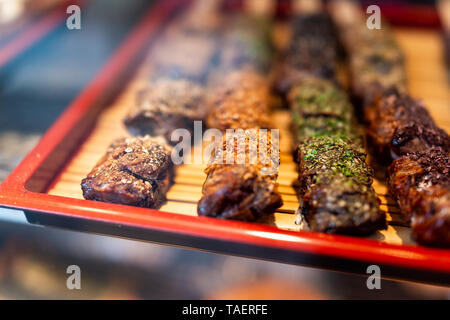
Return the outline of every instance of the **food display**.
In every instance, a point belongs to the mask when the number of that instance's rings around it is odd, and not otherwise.
[[[206,121],[200,128],[210,128],[221,134],[208,157],[205,170],[206,176],[197,206],[197,215],[244,221],[264,220],[284,204],[276,182],[280,163],[279,136],[269,130],[278,128],[271,120],[272,84],[288,105],[291,113],[290,130],[293,137],[294,156],[298,177],[294,185],[298,198],[297,221],[303,230],[364,236],[386,228],[386,213],[380,209],[380,200],[372,185],[374,173],[367,161],[365,137],[357,118],[359,110],[366,125],[369,146],[380,163],[389,164],[395,160],[388,172],[389,191],[397,202],[407,221],[411,221],[414,239],[426,244],[446,245],[448,199],[446,200],[448,164],[445,160],[450,150],[450,139],[447,133],[436,125],[424,106],[406,93],[406,77],[403,54],[388,27],[372,32],[360,25],[364,23],[360,10],[353,2],[339,1],[330,6],[333,21],[318,2],[298,1],[299,6],[289,20],[290,42],[276,65],[274,58],[274,47],[270,37],[272,24],[267,15],[243,14],[219,15],[217,7],[202,2],[186,14],[177,28],[169,30],[152,54],[153,67],[147,77],[147,84],[136,92],[135,101],[122,121],[134,140],[123,138],[122,143],[138,143],[156,138],[166,152],[179,142],[177,134],[172,140],[172,133],[181,128],[193,134],[194,121]],[[122,149],[131,149],[116,142],[82,183],[84,197],[88,199],[149,207],[161,207],[175,175],[167,152],[161,170],[170,172],[151,178],[130,171],[126,162],[132,155],[112,157]],[[347,53],[351,94],[362,103],[362,109],[355,108],[341,85],[339,46],[341,41]],[[134,160],[144,164],[153,158],[141,152]],[[422,191],[425,182],[433,186],[433,190]],[[200,12],[206,19],[193,19]],[[274,69],[275,83],[270,75]],[[340,16],[336,10],[343,10]]]
[[[392,164],[388,171],[388,189],[407,221],[411,221],[413,239],[425,244],[444,246],[448,245],[448,159],[450,140],[448,134],[437,126],[422,103],[410,97],[406,91],[406,76],[403,54],[388,27],[372,32],[360,26],[363,22],[360,10],[353,2],[339,1],[330,6],[331,19],[321,5],[300,6],[289,20],[290,36],[289,44],[275,65],[270,20],[267,15],[242,14],[218,15],[218,8],[204,4],[188,13],[177,28],[170,29],[152,55],[153,67],[147,77],[147,84],[136,92],[135,101],[122,121],[134,140],[124,138],[112,144],[108,152],[82,183],[83,195],[87,199],[149,207],[161,206],[170,187],[170,181],[176,179],[169,156],[171,146],[180,142],[171,136],[178,128],[193,133],[195,121],[206,121],[200,128],[213,129],[220,135],[207,156],[206,176],[196,210],[199,216],[246,221],[262,221],[284,205],[277,181],[280,162],[279,136],[269,129],[279,129],[272,121],[273,86],[290,108],[290,128],[298,177],[293,185],[298,198],[297,221],[301,229],[319,232],[365,236],[387,227],[387,215],[380,207],[380,200],[373,186],[374,172],[367,162],[366,141],[357,117],[360,110],[366,127],[368,145],[380,163]],[[162,151],[161,175],[149,177],[129,170],[127,160],[144,165],[155,157],[142,152],[120,155],[121,150],[137,149],[126,144],[141,144],[149,139],[158,139]],[[339,47],[341,42],[348,56],[350,91],[362,104],[362,109],[355,108],[344,89],[339,71],[340,58]],[[193,12],[202,12],[206,18],[200,22],[194,18]],[[345,10],[343,15],[337,15],[336,10]]]
[[[26,160],[20,171],[0,189],[0,205],[22,208],[32,221],[58,225],[52,218],[82,219],[83,223],[100,222],[107,232],[121,236],[250,257],[347,271],[364,270],[368,263],[382,266],[387,276],[408,279],[431,278],[432,283],[439,283],[439,275],[448,274],[450,237],[450,179],[449,95],[440,31],[390,27],[388,12],[381,14],[382,29],[369,29],[366,25],[367,13],[353,1],[294,0],[282,17],[275,14],[275,1],[249,0],[239,1],[230,7],[221,1],[195,0],[179,5],[178,1],[157,1],[113,54],[101,71],[73,103],[42,143]],[[30,202],[11,196],[17,190]],[[251,10],[269,3],[264,12]],[[90,230],[97,232],[97,225],[93,223]],[[22,183],[15,190],[11,183]]]

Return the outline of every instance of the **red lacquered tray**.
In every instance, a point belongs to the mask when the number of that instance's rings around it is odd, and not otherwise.
[[[450,285],[450,250],[428,248],[415,245],[410,241],[399,242],[383,240],[381,235],[368,239],[298,231],[292,213],[296,205],[293,201],[287,185],[283,187],[286,204],[275,216],[275,222],[262,224],[227,221],[196,216],[193,210],[198,191],[205,176],[198,167],[177,169],[179,174],[185,180],[176,182],[174,191],[169,192],[169,203],[160,210],[147,209],[83,200],[79,184],[82,176],[86,174],[113,138],[109,133],[124,130],[114,123],[121,105],[134,94],[128,86],[136,81],[136,71],[148,49],[157,41],[161,29],[167,26],[167,22],[180,8],[180,0],[160,1],[152,8],[113,56],[109,59],[101,71],[49,130],[34,149],[0,186],[0,206],[24,210],[28,221],[32,223],[131,238],[216,252],[335,270],[366,274],[367,267],[372,264],[380,265],[382,277],[428,282],[443,285]],[[385,205],[391,218],[392,226],[396,227],[395,209],[387,201]],[[289,169],[280,175],[280,184],[285,179],[295,180],[296,176]],[[409,34],[398,33],[401,42]],[[185,183],[196,179],[196,183]],[[105,141],[99,142],[98,136]],[[184,189],[176,188],[183,185]]]

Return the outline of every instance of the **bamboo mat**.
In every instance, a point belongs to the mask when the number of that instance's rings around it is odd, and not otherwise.
[[[407,60],[407,68],[410,90],[413,96],[424,101],[437,123],[446,130],[450,132],[450,91],[442,56],[442,47],[438,32],[427,30],[395,29],[395,35],[404,50]],[[136,90],[145,85],[145,79],[151,65],[151,55],[132,81],[115,102],[104,110],[92,131],[50,186],[46,193],[60,196],[83,199],[80,185],[80,181],[88,174],[105,151],[110,142],[115,138],[128,135],[121,121],[128,109],[134,102]],[[297,230],[301,229],[295,223],[296,217],[294,213],[298,205],[297,197],[291,184],[296,180],[297,175],[291,153],[291,137],[288,131],[290,116],[288,111],[276,111],[273,116],[274,122],[280,130],[280,143],[281,161],[278,181],[284,204],[274,215],[258,222],[273,225],[286,230]],[[206,176],[203,171],[206,165],[190,164],[177,166],[175,183],[167,194],[168,201],[159,210],[174,213],[196,216],[197,201],[201,198],[201,187]],[[386,211],[389,225],[387,230],[378,232],[369,238],[395,244],[414,244],[410,239],[410,232],[392,199],[387,194],[385,183],[381,180],[374,180],[374,186],[381,199],[381,209]]]

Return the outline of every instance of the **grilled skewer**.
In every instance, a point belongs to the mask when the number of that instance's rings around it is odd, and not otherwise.
[[[395,90],[385,90],[382,96],[372,100],[371,104],[366,106],[365,117],[368,124],[368,137],[375,150],[377,157],[381,161],[388,163],[404,155],[414,152],[425,152],[432,148],[437,148],[448,154],[450,151],[450,137],[445,131],[438,127],[422,103],[413,99],[409,95],[399,93]]]
[[[292,112],[292,130],[296,139],[296,143],[301,143],[305,140],[311,137],[335,137],[353,141],[355,144],[362,145],[363,141],[362,136],[353,113],[353,107],[347,98],[346,94],[331,81],[314,77],[306,78],[298,82],[296,86],[291,89],[288,97],[288,101]]]
[[[93,169],[81,183],[83,194],[85,199],[151,208],[158,208],[165,200],[166,194],[172,182],[173,174],[173,166],[170,158],[171,148],[163,142],[147,136],[142,138],[122,138],[115,141],[110,145],[105,155],[99,161]]]
[[[299,195],[301,204],[298,212],[303,215],[311,230],[323,232],[362,235],[371,233],[386,226],[386,217],[379,207],[379,201],[372,185],[372,179],[373,173],[366,163],[366,154],[363,149],[362,138],[352,112],[352,107],[344,92],[327,80],[311,78],[301,82],[291,89],[291,96],[303,96],[304,99],[291,99],[290,103],[294,116],[294,125],[299,141],[295,157],[298,167]],[[324,107],[330,108],[330,112],[324,114]],[[306,114],[298,116],[304,109]],[[330,106],[341,106],[335,109]]]
[[[261,139],[261,134],[267,134],[255,128],[240,131],[232,136],[225,136],[215,155],[208,165],[205,171],[207,175],[202,191],[202,197],[198,204],[198,215],[245,221],[254,221],[266,215],[271,214],[282,205],[281,196],[278,192],[276,183],[279,161],[279,156],[276,147],[275,137],[270,134],[265,139]],[[264,148],[265,156],[261,157],[262,148]],[[253,154],[250,146],[254,146]],[[228,165],[227,159],[232,159]],[[241,156],[242,161],[238,162]],[[238,151],[240,147],[243,151]]]
[[[159,45],[153,49],[152,58],[155,68],[151,71],[150,80],[165,78],[186,80],[202,84],[206,84],[211,72],[217,65],[219,52],[218,51],[218,41],[223,23],[217,3],[212,1],[196,1],[193,8],[188,11],[175,30],[169,29]]]
[[[173,144],[179,141],[171,141],[171,136],[174,130],[181,128],[187,129],[192,133],[195,120],[203,120],[206,116],[205,90],[202,86],[185,80],[162,79],[155,81],[147,87],[139,91],[136,98],[136,104],[132,106],[123,121],[129,132],[135,136],[143,136],[148,135],[165,137],[167,141]]]
[[[124,123],[129,132],[135,136],[141,136],[148,135],[165,137],[167,142],[173,144],[179,141],[171,141],[172,132],[177,129],[187,129],[192,133],[195,120],[204,120],[207,114],[205,102],[205,92],[204,85],[215,66],[218,53],[218,34],[222,22],[217,13],[217,5],[207,1],[198,1],[194,6],[183,18],[175,30],[169,29],[162,41],[152,53],[152,68],[149,77],[149,81],[146,86],[137,92],[136,103],[132,106],[124,119]]]
[[[268,18],[263,16],[256,16],[239,15],[228,18],[230,19],[222,32],[219,65],[216,72],[219,76],[225,73],[250,68],[261,73],[268,73],[272,64],[273,50],[270,37],[271,28],[271,24]]]
[[[387,88],[395,87],[399,92],[406,92],[406,75],[404,65],[404,57],[402,52],[395,40],[386,21],[382,21],[382,29],[370,29],[366,26],[365,17],[356,2],[351,0],[338,0],[330,2],[330,11],[334,22],[338,27],[340,40],[348,55],[348,60],[350,76],[350,83],[352,90],[352,94],[362,102],[364,107],[366,101],[371,99],[374,95]]]
[[[337,41],[329,17],[320,12],[314,12],[293,16],[290,23],[290,28],[292,31],[291,39],[288,49],[284,52],[281,65],[279,68],[276,85],[276,89],[280,94],[285,95],[294,84],[305,75],[314,75],[321,78],[330,79],[334,79],[336,75],[337,47]]]
[[[428,245],[446,247],[450,247],[450,162],[449,153],[438,149],[432,149],[424,152],[416,152],[410,153],[393,162],[388,171],[388,186],[391,194],[397,202],[401,210],[411,222],[412,232],[413,238],[420,243]]]
[[[205,83],[217,63],[219,30],[222,22],[217,13],[217,5],[207,1],[198,1],[190,11],[183,18],[175,30],[169,29],[165,37],[152,54],[152,62],[154,66],[149,76],[149,81],[146,86],[137,92],[136,102],[130,109],[123,121],[129,132],[135,136],[143,136],[147,135],[164,137],[168,143],[175,144],[179,142],[171,140],[172,133],[177,129],[186,129],[192,133],[194,126],[194,121],[204,120],[207,114],[205,99]]]
[[[299,170],[300,194],[303,199],[303,213],[312,230],[321,232],[363,235],[369,234],[379,229],[385,228],[385,214],[380,210],[377,196],[372,186],[372,171],[365,162],[366,155],[363,150],[339,138],[311,138],[299,145],[297,158]]]
[[[210,128],[214,128],[223,131],[230,129],[236,129],[267,128],[269,125],[269,108],[270,90],[266,79],[261,75],[252,71],[235,71],[226,75],[222,82],[214,88],[209,101],[211,105],[209,114],[207,120],[207,124]]]
[[[386,217],[379,207],[379,201],[372,185],[372,171],[366,163],[366,155],[363,149],[363,140],[354,114],[354,110],[346,94],[336,83],[337,43],[332,24],[327,16],[321,12],[320,7],[315,7],[314,10],[298,14],[293,18],[293,27],[300,28],[293,32],[290,48],[286,55],[285,66],[290,71],[284,72],[280,84],[287,78],[287,84],[281,89],[289,89],[287,99],[293,115],[293,131],[298,145],[294,156],[298,166],[298,175],[300,204],[298,212],[312,231],[364,235],[386,227]]]
[[[353,93],[363,101],[364,118],[367,123],[369,140],[373,146],[378,159],[387,164],[392,163],[387,172],[387,177],[390,194],[397,202],[403,215],[411,221],[412,237],[421,244],[450,247],[450,227],[449,174],[450,136],[437,126],[422,103],[412,98],[406,93],[405,70],[402,55],[385,22],[381,30],[368,30],[362,20],[362,13],[356,4],[350,1],[334,1],[333,16],[339,27],[344,46],[349,56]],[[347,13],[346,21],[342,17],[342,11]]]
[[[272,213],[283,204],[276,182],[279,162],[278,142],[277,137],[262,130],[269,128],[270,83],[266,74],[272,58],[272,49],[268,40],[267,20],[254,18],[239,21],[239,29],[233,27],[225,29],[221,63],[209,101],[210,111],[207,122],[209,127],[221,130],[223,137],[205,171],[207,176],[202,189],[202,197],[198,204],[197,211],[200,216],[208,216],[234,220],[253,221]],[[257,24],[253,21],[258,21],[264,25]],[[231,136],[226,133],[235,132]],[[226,159],[232,160],[226,163]]]
[[[236,220],[253,221],[265,215],[272,213],[283,204],[281,197],[277,190],[276,182],[279,160],[276,137],[269,135],[259,129],[268,127],[269,99],[269,86],[264,76],[253,71],[234,71],[226,76],[220,86],[213,91],[213,99],[208,125],[221,130],[224,135],[223,141],[218,147],[206,169],[207,176],[202,191],[202,197],[198,204],[198,214],[202,216],[209,216]],[[235,135],[229,136],[225,133],[235,129]],[[261,158],[261,151],[265,151],[266,157]],[[244,161],[238,162],[239,157]],[[227,163],[226,159],[233,160]]]

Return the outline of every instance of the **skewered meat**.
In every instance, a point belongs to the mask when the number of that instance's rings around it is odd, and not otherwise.
[[[270,24],[268,20],[262,17],[240,16],[235,16],[223,30],[223,35],[221,39],[220,61],[217,73],[220,77],[224,73],[241,70],[248,69],[262,73],[266,73],[270,70],[273,54],[270,38]]]
[[[344,120],[338,118],[322,116],[309,116],[305,118],[301,118],[293,114],[292,119],[292,129],[296,142],[299,143],[310,137],[329,137],[340,138],[345,140],[349,140],[358,145],[363,145],[363,138],[355,122],[351,123],[350,121]]]
[[[208,125],[213,128],[221,130],[224,134],[223,142],[217,149],[205,171],[207,175],[202,191],[202,197],[199,202],[197,211],[199,215],[238,220],[253,221],[265,215],[273,213],[282,203],[281,197],[277,190],[277,185],[276,181],[279,161],[278,146],[271,134],[265,140],[260,128],[267,128],[269,123],[268,117],[270,96],[268,83],[263,76],[254,71],[236,71],[227,74],[220,85],[213,90]],[[225,132],[235,128],[233,136],[227,136]],[[264,150],[267,157],[262,159],[259,152]]]
[[[217,66],[219,55],[218,49],[220,30],[223,24],[222,17],[217,3],[213,1],[196,1],[178,23],[175,29],[168,29],[165,36],[160,43],[152,49],[152,60],[154,67],[151,71],[152,79],[169,78],[187,80],[204,84],[208,79],[212,70]]]
[[[84,199],[116,203],[151,208],[158,208],[165,200],[165,196],[171,184],[173,175],[173,166],[170,158],[171,148],[163,142],[146,136],[142,138],[124,138],[116,140],[111,144],[106,153],[89,174],[81,183]]]
[[[179,141],[171,141],[171,135],[175,129],[187,129],[192,132],[195,120],[204,120],[207,114],[204,101],[206,93],[202,85],[207,79],[216,63],[219,54],[217,49],[219,29],[221,20],[217,13],[215,4],[201,1],[196,3],[183,19],[177,29],[169,29],[161,44],[155,46],[152,57],[154,67],[151,71],[152,78],[145,88],[140,90],[137,94],[137,101],[131,108],[124,120],[125,125],[132,135],[139,136],[149,135],[154,136],[164,136],[166,140],[174,144]]]
[[[332,23],[328,16],[322,13],[310,13],[312,14],[299,15],[292,18],[291,24],[291,28],[293,32],[289,47],[284,56],[276,86],[278,91],[283,95],[287,93],[291,86],[305,75],[312,75],[326,79],[334,79],[336,72],[337,50],[337,42]]]
[[[183,80],[175,80],[168,79],[157,81],[149,85],[138,93],[136,105],[132,107],[127,115],[124,119],[125,124],[130,133],[136,136],[142,136],[146,135],[157,136],[164,136],[167,141],[171,141],[171,135],[174,130],[179,128],[183,128],[193,131],[194,120],[203,120],[206,116],[206,107],[204,99],[204,89],[199,85]]]
[[[220,130],[224,136],[222,143],[218,146],[205,171],[207,175],[202,191],[202,197],[199,201],[197,211],[200,216],[208,216],[226,219],[253,221],[273,212],[283,204],[276,182],[279,161],[278,146],[274,136],[262,134],[260,129],[269,127],[269,118],[270,88],[267,73],[272,61],[272,49],[270,43],[270,33],[268,21],[263,19],[244,17],[235,17],[230,25],[225,28],[223,35],[219,66],[215,73],[214,84],[208,103],[210,113],[207,120],[209,127]],[[230,130],[234,130],[234,135],[228,136]],[[261,151],[268,157],[260,157]]]
[[[386,218],[384,212],[379,209],[379,201],[375,192],[371,186],[356,184],[350,179],[339,176],[322,183],[317,183],[310,186],[311,190],[304,196],[305,205],[303,210],[305,218],[312,230],[321,232],[354,235],[368,235],[378,230],[386,228]]]
[[[298,173],[300,206],[299,211],[303,216],[312,231],[361,235],[367,234],[386,227],[386,217],[379,207],[379,201],[372,185],[372,177],[373,173],[366,163],[366,155],[363,149],[363,142],[353,112],[353,108],[344,92],[330,81],[313,77],[305,78],[293,86],[288,96],[290,105],[293,115],[293,125],[294,133],[298,139],[298,145],[294,160],[298,163]]]
[[[340,233],[362,235],[371,233],[386,226],[386,220],[384,212],[380,210],[377,196],[372,186],[372,171],[365,162],[366,155],[361,147],[339,138],[322,137],[318,138],[309,138],[299,145],[296,156],[298,165],[300,189],[299,194],[303,202],[302,213],[311,229],[315,231],[334,233]]]
[[[399,92],[406,92],[406,77],[404,63],[404,57],[402,52],[392,35],[389,25],[386,21],[382,20],[382,28],[378,29],[369,29],[366,25],[366,19],[358,4],[350,1],[337,1],[331,3],[330,11],[334,22],[338,28],[339,38],[348,56],[348,62],[352,94],[359,99],[363,101],[375,93],[374,90],[385,89],[392,87],[396,88]]]
[[[372,170],[366,165],[366,154],[361,147],[353,144],[347,140],[330,137],[323,137],[317,138],[313,137],[305,140],[298,146],[295,159],[299,166],[299,171],[302,175],[301,179],[305,182],[307,178],[307,184],[303,183],[305,190],[308,189],[311,180],[309,175],[319,178],[324,177],[332,177],[335,175],[341,175],[346,177],[350,177],[358,183],[372,185]]]
[[[450,152],[450,138],[446,132],[438,127],[433,120],[424,106],[418,101],[405,94],[400,94],[395,90],[385,91],[385,93],[379,98],[374,100],[372,104],[366,108],[366,119],[369,124],[368,129],[368,136],[375,148],[376,153],[381,160],[396,159],[401,156],[413,152],[422,152],[434,148],[438,148],[446,152]]]
[[[293,123],[292,121],[294,135],[299,143],[310,137],[321,137],[325,136],[338,137],[351,140],[357,144],[363,144],[362,136],[353,113],[353,108],[344,92],[331,82],[323,79],[312,77],[307,77],[297,82],[297,85],[293,86],[288,96],[288,101],[292,111]]]
[[[352,93],[363,101],[375,91],[371,91],[377,87],[386,88],[394,87],[401,92],[406,92],[406,77],[404,69],[404,58],[400,50],[394,42],[386,41],[386,43],[377,44],[375,43],[368,47],[359,48],[358,51],[351,55],[349,59]]]
[[[293,106],[295,112],[301,114],[303,118],[310,115],[319,116],[327,116],[340,118],[346,120],[350,120],[354,118],[353,112],[353,108],[349,101],[345,92],[332,82],[321,78],[313,77],[308,77],[296,82],[297,87],[290,91],[289,96],[289,100]]]
[[[286,95],[292,114],[292,128],[298,144],[294,157],[298,165],[298,189],[300,205],[298,210],[312,231],[364,235],[386,227],[386,217],[379,207],[379,201],[372,185],[372,171],[366,163],[366,155],[363,149],[363,140],[356,121],[353,107],[344,91],[335,84],[338,55],[337,39],[332,23],[327,15],[321,12],[297,15],[292,22],[294,32],[277,87],[281,94]]]
[[[153,60],[156,68],[152,72],[152,76],[157,79],[161,78],[184,79],[196,82],[203,83],[206,81],[211,70],[217,63],[217,44],[215,39],[212,35],[200,33],[176,33],[167,38],[165,42],[155,47],[153,54]]]
[[[278,145],[273,142],[274,137],[270,134],[266,139],[262,139],[261,131],[255,130],[237,131],[234,136],[229,137],[225,136],[222,144],[216,152],[205,171],[207,175],[202,191],[202,197],[198,204],[198,215],[203,216],[208,216],[226,219],[253,221],[273,212],[282,205],[282,199],[277,190],[277,185],[276,181],[279,161],[279,155],[276,149]],[[265,149],[264,156],[260,156],[263,147]]]
[[[224,131],[227,129],[232,129],[267,128],[269,125],[269,119],[268,115],[269,109],[270,89],[264,76],[252,71],[246,72],[235,71],[228,74],[211,94],[211,100],[209,101],[210,111],[207,121],[209,127],[218,129]]]
[[[388,185],[390,193],[397,201],[402,212],[411,220],[412,234],[415,240],[423,244],[450,247],[450,160],[449,153],[438,149],[432,149],[424,152],[416,152],[408,154],[393,162],[388,171]]]

